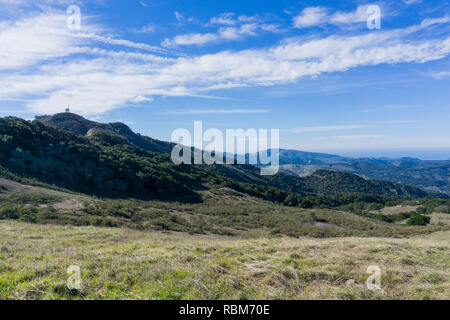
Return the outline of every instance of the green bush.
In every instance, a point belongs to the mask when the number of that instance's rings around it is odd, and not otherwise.
[[[426,214],[427,212],[427,208],[422,206],[420,208],[419,206],[416,210],[417,214]]]
[[[430,219],[429,217],[417,214],[418,215],[413,215],[407,222],[408,225],[417,226],[422,226],[426,225],[430,223]]]

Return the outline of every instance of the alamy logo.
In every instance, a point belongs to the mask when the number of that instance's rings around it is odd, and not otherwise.
[[[67,8],[66,12],[67,16],[67,28],[70,30],[80,30],[81,28],[81,10],[78,6],[74,5],[72,5]]]
[[[381,290],[381,268],[376,265],[372,265],[367,268],[366,273],[371,275],[367,279],[366,283],[368,290]]]
[[[73,290],[81,290],[82,286],[81,279],[81,269],[79,266],[75,265],[70,265],[67,270],[67,275],[68,273],[69,277],[66,284],[68,289]]]
[[[379,6],[377,5],[371,5],[367,7],[366,12],[369,15],[366,22],[367,24],[367,28],[371,30],[377,29],[381,29],[381,10]]]
[[[269,138],[269,129],[226,129],[225,134],[225,140],[223,133],[218,129],[212,128],[208,129],[203,132],[203,125],[202,121],[194,121],[194,132],[193,139],[190,131],[186,129],[177,129],[172,133],[171,140],[176,144],[172,151],[171,156],[173,163],[178,164],[206,164],[210,165],[215,164],[252,164],[261,166],[261,175],[273,175],[277,173],[279,169],[279,129],[271,129]]]

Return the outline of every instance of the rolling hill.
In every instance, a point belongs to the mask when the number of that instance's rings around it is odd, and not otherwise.
[[[406,157],[396,159],[386,158],[356,158],[346,157],[330,154],[309,152],[294,150],[279,149],[281,171],[296,176],[306,177],[313,174],[316,170],[328,170],[355,174],[367,179],[375,179],[394,182],[413,186],[423,189],[432,194],[441,197],[450,196],[450,160],[421,160],[416,158]],[[249,155],[245,156],[249,159]]]
[[[282,165],[280,169],[282,171],[297,176],[307,176],[314,173],[317,170],[330,170],[349,173],[356,174],[369,179],[376,179],[395,182],[415,186],[424,190],[430,193],[443,196],[443,193],[450,197],[450,161],[440,160],[441,161],[403,159],[391,160],[379,160],[379,162],[388,162],[385,164],[375,164],[376,160],[368,161],[364,159],[350,161],[322,164],[307,165],[287,164]]]
[[[151,138],[134,133],[129,127],[124,124],[119,122],[113,123],[101,123],[88,120],[76,114],[70,113],[61,113],[51,116],[42,116],[36,117],[36,120],[48,126],[55,126],[80,136],[89,136],[102,133],[105,134],[119,136],[123,138],[128,142],[136,146],[144,149],[150,151],[164,153],[170,153],[173,147],[173,144]]]
[[[424,197],[428,194],[420,189],[386,181],[364,179],[351,173],[336,173],[329,171],[320,171],[310,176],[303,178],[283,173],[272,176],[260,176],[258,168],[247,165],[226,166],[222,165],[176,165],[172,163],[168,153],[173,145],[167,142],[160,141],[136,134],[125,125],[120,123],[104,124],[87,120],[71,113],[40,117],[31,122],[12,117],[0,118],[0,162],[3,174],[44,183],[73,191],[105,197],[137,198],[147,198],[183,201],[199,201],[198,190],[208,188],[209,184],[219,184],[267,200],[293,205],[301,205],[305,197],[316,197],[314,203],[331,203],[320,198],[335,197],[332,202],[336,204],[337,195],[345,195],[345,204],[352,200],[349,194],[355,194],[354,200],[363,195],[383,197],[387,199]]]

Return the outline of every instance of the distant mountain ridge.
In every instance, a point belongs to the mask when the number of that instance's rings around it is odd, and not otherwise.
[[[279,149],[280,165],[291,164],[306,165],[325,164],[346,163],[361,162],[370,163],[376,165],[397,165],[400,163],[416,163],[422,161],[422,160],[416,158],[406,157],[392,159],[385,157],[380,158],[370,157],[348,157],[332,154],[312,152],[303,151],[288,149]],[[269,154],[273,151],[269,150]]]
[[[300,176],[304,177],[312,174],[317,170],[329,170],[345,172],[357,174],[366,178],[374,179],[378,179],[416,186],[424,189],[432,193],[443,193],[450,196],[450,160],[422,160],[410,157],[404,157],[396,159],[384,158],[357,158],[343,157],[329,154],[317,153],[280,149],[280,163],[282,171],[296,176]]]
[[[77,191],[102,195],[127,196],[139,195],[160,198],[175,198],[181,194],[193,197],[196,189],[211,183],[222,183],[238,190],[269,200],[285,202],[290,193],[300,201],[303,196],[331,196],[346,193],[356,193],[392,197],[414,198],[426,196],[427,193],[419,189],[390,182],[364,179],[352,174],[338,174],[324,171],[306,178],[282,173],[272,176],[260,176],[258,168],[247,165],[215,166],[173,165],[168,154],[174,144],[153,139],[136,134],[122,123],[102,124],[68,113],[52,116],[39,117],[32,122],[12,117],[0,118],[0,165],[14,174]]]
[[[425,190],[431,193],[437,194],[442,193],[450,196],[450,161],[441,160],[437,161],[426,160],[417,162],[413,165],[410,163],[402,163],[386,165],[377,165],[363,161],[359,162],[355,162],[328,164],[304,165],[295,165],[290,164],[281,166],[280,170],[286,173],[303,177],[313,174],[317,170],[329,170],[345,172],[356,174],[369,179],[378,179],[416,186]]]
[[[280,165],[287,164],[316,164],[333,163],[341,161],[347,161],[350,159],[348,158],[337,155],[331,154],[310,152],[294,150],[283,149],[279,149]]]
[[[424,161],[415,158],[407,157],[397,159],[381,158],[358,158],[348,157],[332,154],[283,149],[278,149],[281,171],[291,175],[303,177],[310,175],[315,171],[321,169],[345,172],[356,174],[366,178],[377,179],[410,185],[425,189],[434,194],[444,193],[450,195],[450,161]],[[40,116],[35,119],[47,125],[55,126],[78,135],[91,137],[100,141],[123,139],[130,144],[148,151],[169,154],[175,144],[168,142],[162,141],[134,133],[129,127],[122,123],[101,123],[88,120],[78,115],[66,112],[48,116]],[[235,177],[239,176],[239,181],[256,181],[260,184],[262,180],[253,176],[249,179],[249,173],[235,167],[222,171],[228,174],[232,172]],[[249,157],[247,153],[245,163],[249,163]],[[280,186],[274,183],[275,188]],[[269,154],[274,151],[268,150]],[[284,176],[284,180],[289,179]]]

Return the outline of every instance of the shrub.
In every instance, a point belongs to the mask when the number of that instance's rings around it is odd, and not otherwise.
[[[413,215],[407,222],[408,225],[418,226],[422,226],[426,225],[430,223],[430,218],[426,216],[420,215]]]
[[[426,214],[427,212],[427,208],[426,208],[422,206],[420,208],[419,206],[416,210],[417,213],[420,214]]]

